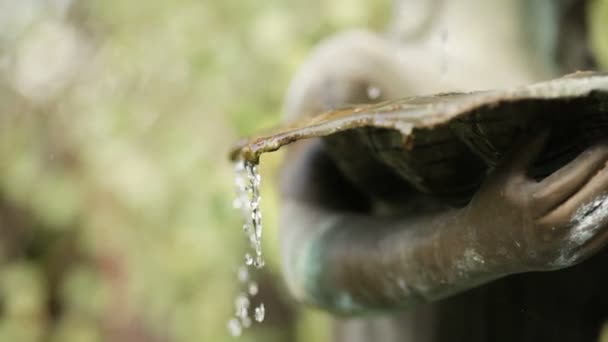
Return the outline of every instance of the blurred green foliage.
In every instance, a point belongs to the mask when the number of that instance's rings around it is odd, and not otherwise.
[[[238,290],[235,270],[242,261],[245,241],[236,212],[231,208],[233,173],[227,158],[228,146],[240,136],[279,122],[281,100],[291,75],[317,41],[334,31],[353,26],[381,27],[387,16],[388,1],[341,0],[319,1],[213,1],[209,0],[149,1],[100,0],[79,2],[67,0],[23,1],[0,0],[0,341],[230,341],[225,322],[233,312],[233,300]],[[262,175],[266,234],[264,241],[269,264],[259,281],[268,312],[267,321],[244,334],[242,341],[285,341],[288,335],[302,341],[322,340],[327,333],[322,316],[292,305],[279,282],[275,220],[277,203],[274,183],[279,157],[271,157],[263,163]]]
[[[598,63],[603,70],[608,70],[608,39],[606,33],[608,30],[608,0],[592,0],[588,8],[587,14],[589,25],[590,37],[590,44],[593,52],[597,59]]]

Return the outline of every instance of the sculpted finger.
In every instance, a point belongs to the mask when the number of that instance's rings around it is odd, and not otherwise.
[[[608,143],[605,143],[592,147],[582,153],[576,158],[566,165],[535,185],[536,190],[532,196],[534,201],[535,211],[541,216],[565,201],[585,184],[603,166],[608,158]]]
[[[585,206],[575,213],[572,223],[560,252],[559,257],[554,261],[554,266],[561,267],[570,266],[580,262],[593,255],[603,248],[608,244],[608,196],[604,195]]]
[[[597,229],[599,230],[598,234],[594,237],[590,238],[590,239],[581,249],[578,254],[588,257],[593,255],[608,245],[608,218],[604,218],[601,223],[597,223],[599,224]]]
[[[529,167],[536,159],[542,150],[548,138],[551,129],[546,129],[534,133],[528,132],[521,142],[516,145],[507,155],[503,161],[502,164],[505,169],[505,172],[515,175],[525,176],[526,173]]]
[[[605,167],[594,176],[576,193],[563,203],[538,220],[541,225],[550,226],[563,226],[569,224],[575,224],[583,219],[588,220],[592,219],[597,220],[601,219],[608,214],[608,168]]]

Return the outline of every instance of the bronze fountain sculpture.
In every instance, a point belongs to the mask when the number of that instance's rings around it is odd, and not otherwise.
[[[608,73],[580,72],[549,81],[525,85],[546,77],[549,71],[525,72],[516,55],[504,68],[514,70],[510,75],[485,73],[482,66],[456,89],[457,82],[436,86],[440,90],[467,90],[420,97],[420,89],[408,82],[411,72],[394,53],[369,33],[358,32],[340,36],[321,45],[293,81],[285,106],[290,123],[273,132],[238,143],[232,155],[256,162],[260,155],[291,143],[284,165],[281,182],[282,199],[281,220],[284,273],[292,293],[298,299],[341,315],[363,317],[336,322],[335,337],[340,341],[597,341],[602,324],[608,319],[608,188]],[[470,92],[468,87],[486,83],[498,85],[504,81],[507,89]],[[520,2],[493,0],[485,3],[511,8]],[[484,42],[483,47],[500,49],[500,43]]]

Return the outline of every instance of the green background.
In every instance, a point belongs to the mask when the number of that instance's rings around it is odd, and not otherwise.
[[[118,0],[75,1],[67,8],[61,6],[71,1],[0,1],[0,341],[232,341],[225,324],[233,313],[233,302],[239,290],[235,271],[242,262],[246,244],[237,211],[232,208],[234,178],[227,151],[236,138],[279,123],[282,98],[289,80],[315,43],[334,32],[353,26],[383,27],[390,1],[337,0],[255,1],[229,0],[128,1]],[[276,225],[277,194],[274,188],[279,155],[263,159],[262,174],[265,229],[264,243],[268,266],[257,276],[267,313],[266,321],[245,332],[240,341],[321,341],[327,333],[325,315],[292,304],[279,277]]]

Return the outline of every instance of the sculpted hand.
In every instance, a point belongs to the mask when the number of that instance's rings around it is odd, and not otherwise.
[[[540,152],[548,136],[546,132],[534,137],[517,148],[492,172],[465,210],[465,217],[476,238],[477,245],[502,272],[515,273],[533,270],[547,270],[571,266],[592,255],[608,243],[608,166],[608,144],[603,143],[591,147],[557,171],[540,181],[535,181],[527,176],[527,170]]]

